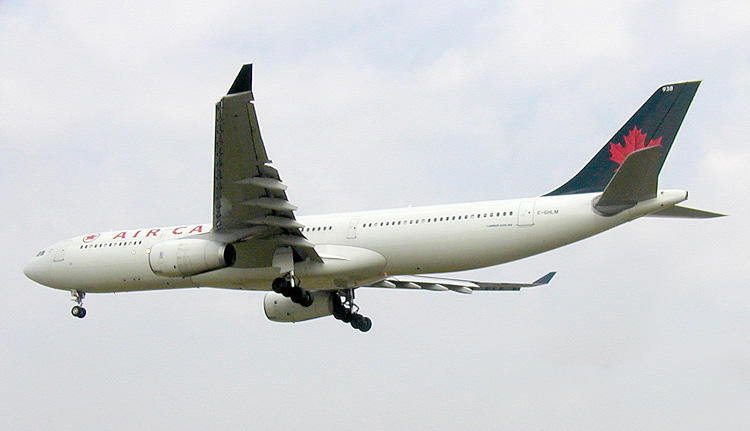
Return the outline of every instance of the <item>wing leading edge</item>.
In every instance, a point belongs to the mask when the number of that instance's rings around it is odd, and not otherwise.
[[[517,291],[523,288],[540,286],[548,284],[557,272],[551,272],[531,283],[509,283],[483,282],[414,275],[389,277],[368,287],[394,288],[411,289],[420,289],[438,291],[453,291],[459,293],[470,294],[476,291]]]

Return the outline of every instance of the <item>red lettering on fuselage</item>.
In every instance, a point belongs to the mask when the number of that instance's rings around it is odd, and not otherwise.
[[[182,235],[198,233],[203,233],[203,225],[198,225],[191,228],[188,226],[181,226],[173,228],[174,229],[170,232],[174,235]],[[132,233],[126,231],[117,233],[112,239],[114,240],[118,239],[137,238],[145,230],[138,230]],[[145,237],[149,237],[151,236],[156,237],[161,230],[157,228],[146,231]],[[88,241],[93,241],[94,237]]]
[[[189,233],[201,233],[202,231],[202,225],[198,225],[189,231]]]

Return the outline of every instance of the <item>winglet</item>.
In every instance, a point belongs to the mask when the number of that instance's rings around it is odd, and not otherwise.
[[[242,67],[227,94],[229,95],[239,93],[252,91],[252,64],[246,64],[242,66]]]
[[[553,271],[545,275],[532,283],[534,285],[544,285],[548,284],[551,280],[556,274],[557,273]]]

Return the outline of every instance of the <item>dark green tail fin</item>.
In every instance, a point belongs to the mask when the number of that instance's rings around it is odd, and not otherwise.
[[[660,170],[701,81],[686,82],[666,85],[659,88],[592,159],[588,163],[581,171],[567,182],[544,196],[597,192],[603,191],[629,154],[639,149],[649,147],[659,147],[661,156],[657,166]]]

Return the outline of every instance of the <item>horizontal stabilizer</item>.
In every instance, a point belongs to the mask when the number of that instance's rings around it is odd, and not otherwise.
[[[690,219],[701,219],[723,217],[727,215],[718,213],[717,213],[680,206],[673,206],[647,215],[650,217],[683,218]]]
[[[662,155],[658,145],[637,150],[628,155],[605,189],[595,205],[597,210],[606,215],[612,215],[634,206],[639,202],[657,197],[658,176],[661,165]]]

